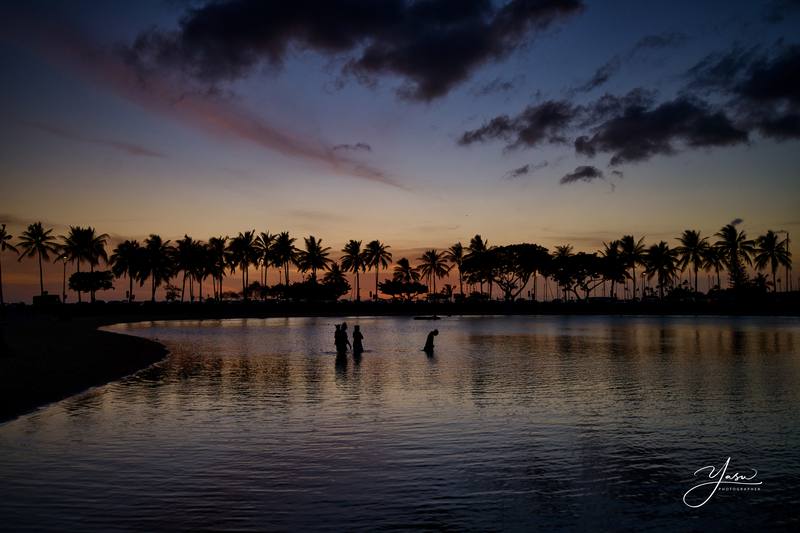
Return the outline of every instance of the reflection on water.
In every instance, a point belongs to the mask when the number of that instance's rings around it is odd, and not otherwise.
[[[120,325],[111,329],[162,340],[173,352],[168,360],[135,376],[70,399],[0,427],[0,527],[12,530],[295,529],[531,529],[684,529],[784,529],[797,520],[800,435],[796,419],[800,402],[800,324],[796,319],[687,317],[465,317],[440,320],[435,354],[430,357],[420,350],[431,325],[405,318],[349,318],[348,324],[361,324],[366,351],[359,359],[336,360],[333,344],[333,318],[167,322]],[[763,490],[752,493],[720,492],[703,508],[691,509],[682,504],[682,494],[696,482],[692,472],[705,465],[721,465],[729,456],[732,466],[758,468]]]

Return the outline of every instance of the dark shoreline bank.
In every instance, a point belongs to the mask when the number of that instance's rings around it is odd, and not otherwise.
[[[148,339],[98,330],[107,321],[95,319],[64,320],[46,316],[18,316],[3,321],[0,325],[0,411],[0,423],[6,422],[50,403],[64,399],[96,386],[100,386],[132,374],[165,358],[168,352],[164,346]]]
[[[157,320],[252,318],[300,316],[361,316],[556,315],[661,315],[800,316],[800,299],[797,292],[773,300],[753,302],[729,301],[679,302],[571,302],[565,303],[520,301],[511,303],[493,301],[453,303],[398,302],[347,302],[325,303],[261,301],[240,302],[166,303],[105,303],[44,306],[5,306],[0,320],[0,424],[45,405],[132,374],[161,360],[167,355],[167,349],[159,343],[143,338],[99,330],[98,327],[118,323]]]

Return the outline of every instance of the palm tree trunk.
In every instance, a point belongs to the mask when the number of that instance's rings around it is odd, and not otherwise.
[[[0,260],[0,306],[4,305],[4,300],[2,284],[2,265]]]
[[[80,291],[77,291],[78,297],[78,303],[82,303],[82,296]],[[77,262],[76,272],[79,273],[80,273],[80,259],[78,259]]]
[[[184,300],[184,296],[186,281],[187,274],[185,270],[184,270],[183,274],[181,292],[181,297],[180,301],[182,304]]]
[[[459,282],[459,286],[461,295],[463,296],[464,294],[463,286],[462,275],[460,268],[460,266],[458,270]]]
[[[774,268],[772,269],[773,285],[773,292],[777,292],[776,277],[776,269]]]
[[[374,298],[376,302],[378,299],[378,289],[379,269],[379,265],[376,265],[376,272],[375,291]]]
[[[155,280],[155,276],[154,274],[151,278],[151,301],[154,302],[156,301],[156,289]]]
[[[66,303],[66,261],[62,261],[63,265],[62,282],[62,303]],[[2,303],[1,300],[2,300],[1,287],[0,288],[0,303]]]
[[[356,301],[360,303],[360,285],[359,274],[358,269],[356,269]]]
[[[632,277],[633,290],[632,295],[632,300],[636,300],[636,273],[635,266],[633,266],[632,269],[633,274]]]
[[[698,269],[696,265],[695,265],[694,269],[695,281],[695,293],[699,292],[698,291]]]
[[[91,303],[94,303],[95,301],[95,292],[96,291],[92,290],[90,292],[90,299]],[[93,273],[94,271],[94,266],[90,261],[90,272]]]
[[[43,277],[42,258],[41,251],[39,251],[38,254],[38,260],[40,279],[40,293],[43,297],[44,294],[43,283]]]
[[[128,302],[131,303],[133,299],[133,277],[131,273],[130,272],[128,276],[129,278],[129,287]]]

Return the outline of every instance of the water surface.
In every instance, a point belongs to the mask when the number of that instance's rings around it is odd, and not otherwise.
[[[0,529],[95,531],[124,530],[317,530],[422,528],[456,530],[553,529],[778,530],[796,526],[800,475],[800,321],[786,318],[646,317],[453,317],[433,323],[386,317],[345,319],[362,327],[367,352],[358,360],[335,361],[332,318],[159,322],[113,326],[111,330],[159,339],[172,351],[168,360],[139,374],[44,408],[0,427]],[[692,473],[704,465],[720,466],[730,456],[732,470],[758,469],[759,492],[717,492],[706,505],[694,510],[683,504],[683,493],[698,482]],[[440,329],[433,358],[420,351],[429,329]]]

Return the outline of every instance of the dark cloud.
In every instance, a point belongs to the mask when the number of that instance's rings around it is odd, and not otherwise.
[[[616,55],[597,69],[591,78],[582,84],[569,90],[567,94],[585,93],[603,85],[620,71],[624,62],[629,61],[641,55],[648,50],[667,48],[679,46],[686,40],[686,36],[681,33],[674,32],[668,33],[649,35],[641,38],[624,56]]]
[[[622,61],[617,55],[606,63],[597,69],[592,77],[588,81],[573,90],[576,92],[588,92],[604,84],[621,69]]]
[[[741,224],[745,221],[741,218],[739,218],[737,217],[730,222],[731,225],[736,226]]]
[[[604,179],[604,175],[602,171],[593,166],[579,166],[574,171],[563,176],[560,180],[560,184],[571,184],[579,181],[590,182],[596,179]]]
[[[797,12],[800,11],[800,0],[773,0],[766,6],[764,18],[767,22],[774,23],[780,23],[788,16]]]
[[[611,174],[621,179],[624,178],[624,173],[621,171],[616,169],[611,171]]]
[[[354,144],[339,144],[332,147],[332,150],[337,151],[361,151],[372,152],[372,147],[367,143],[359,142]]]
[[[509,171],[504,175],[504,179],[511,180],[517,179],[528,175],[548,166],[548,161],[543,161],[536,164],[528,164]]]
[[[480,86],[476,87],[471,91],[473,95],[479,97],[486,96],[497,93],[510,92],[519,86],[524,80],[524,76],[520,75],[521,76],[516,76],[512,79],[504,79],[497,77],[487,83]]]
[[[705,148],[740,144],[748,141],[748,132],[738,128],[724,112],[712,109],[702,101],[680,97],[653,107],[637,105],[628,106],[619,115],[607,120],[596,127],[593,134],[578,137],[575,141],[575,149],[580,154],[592,156],[599,152],[612,153],[610,164],[614,166],[625,163],[647,160],[655,155],[670,155],[676,153],[679,146],[691,148]]]
[[[376,76],[391,75],[400,77],[404,83],[398,93],[408,98],[426,101],[442,96],[465,79],[478,67],[489,60],[502,58],[560,20],[583,11],[581,0],[511,0],[499,5],[489,0],[433,0],[422,2],[399,0],[296,0],[292,2],[266,2],[259,0],[231,0],[226,2],[211,1],[186,9],[177,31],[150,30],[141,34],[124,52],[127,60],[144,70],[157,68],[178,69],[201,81],[213,83],[241,78],[263,63],[279,67],[292,49],[312,50],[327,56],[345,59],[344,71],[364,83],[374,83]]]
[[[36,121],[21,121],[21,123],[27,126],[49,134],[55,136],[73,141],[100,146],[113,149],[124,153],[128,155],[140,157],[161,158],[168,157],[163,152],[130,142],[107,138],[100,138],[88,136],[60,127]]]
[[[728,98],[728,107],[735,112],[740,122],[750,129],[757,129],[763,136],[781,140],[800,138],[800,45],[787,46],[780,43],[767,52],[762,52],[757,48],[744,49],[738,46],[723,54],[716,54],[707,57],[689,70],[689,90],[698,89],[720,94]]]
[[[458,143],[465,146],[478,142],[484,142],[492,140],[501,140],[506,141],[506,149],[514,149],[522,146],[532,147],[542,143],[564,143],[568,140],[563,136],[563,132],[576,116],[577,108],[569,102],[552,100],[527,107],[523,112],[512,118],[505,114],[492,119],[479,128],[464,132],[459,139]]]

